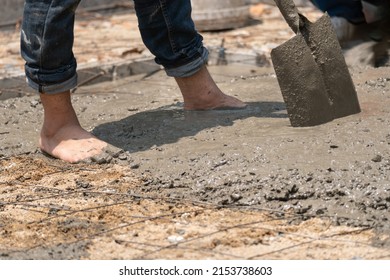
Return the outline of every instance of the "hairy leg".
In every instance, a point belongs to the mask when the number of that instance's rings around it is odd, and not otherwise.
[[[72,163],[76,163],[101,153],[103,149],[107,146],[107,143],[98,139],[90,133],[83,129],[81,126],[71,103],[70,92],[66,90],[66,92],[51,95],[47,94],[41,94],[41,99],[44,110],[44,121],[41,131],[39,143],[40,149],[56,158]]]
[[[224,94],[218,87],[210,75],[205,65],[197,73],[192,76],[184,78],[175,78],[178,85],[182,93],[184,101],[184,108],[187,110],[202,110],[225,109],[241,109],[246,107],[246,104],[234,97]]]

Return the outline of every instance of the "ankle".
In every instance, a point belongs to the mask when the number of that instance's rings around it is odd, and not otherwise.
[[[209,101],[209,100],[223,95],[222,91],[219,89],[215,82],[210,75],[206,67],[204,67],[198,72],[194,75],[190,77],[180,78],[175,78],[178,85],[180,89],[185,103],[187,102],[196,103],[203,103]]]
[[[52,138],[59,134],[61,134],[61,131],[67,130],[67,129],[72,127],[74,125],[69,124],[65,124],[53,123],[44,122],[41,129],[41,137],[48,138]]]
[[[43,125],[41,131],[41,136],[48,137],[53,137],[61,131],[73,127],[77,127],[81,128],[79,121],[72,105],[69,91],[66,92],[53,95],[41,94],[41,99],[44,109],[44,116]]]

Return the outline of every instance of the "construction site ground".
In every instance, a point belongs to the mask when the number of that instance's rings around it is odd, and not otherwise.
[[[45,155],[36,148],[43,115],[39,97],[22,83],[23,63],[19,53],[19,29],[0,31],[0,64],[2,81],[0,112],[0,259],[360,259],[390,259],[390,105],[390,72],[388,67],[374,68],[365,64],[351,65],[350,69],[363,112],[314,127],[300,128],[291,127],[269,55],[272,48],[289,39],[293,35],[274,7],[261,4],[252,7],[253,20],[245,27],[233,30],[202,33],[211,53],[209,69],[221,90],[248,103],[248,109],[232,111],[184,111],[181,95],[173,79],[167,78],[163,70],[152,63],[152,57],[143,45],[137,29],[136,17],[133,13],[105,14],[92,13],[81,15],[76,24],[75,54],[85,75],[73,95],[73,103],[83,126],[117,149],[89,163],[68,164]],[[218,65],[218,55],[223,38],[227,65]],[[304,12],[314,21],[321,14],[312,8],[304,8]],[[117,72],[114,65],[127,65],[131,70]]]

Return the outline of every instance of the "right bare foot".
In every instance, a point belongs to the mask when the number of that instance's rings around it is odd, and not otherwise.
[[[199,71],[192,76],[184,78],[176,78],[176,81],[182,93],[184,101],[184,109],[189,110],[210,110],[233,109],[242,109],[248,107],[245,103],[234,97],[223,93],[216,84],[205,66],[203,66]]]
[[[44,121],[41,132],[39,143],[41,150],[56,158],[72,163],[76,163],[85,160],[102,153],[107,144],[106,142],[100,140],[82,128],[78,120],[72,105],[69,91],[52,95],[45,94],[41,94],[41,99],[44,110]]]

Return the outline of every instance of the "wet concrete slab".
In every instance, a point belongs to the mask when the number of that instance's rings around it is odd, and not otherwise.
[[[222,90],[247,102],[249,106],[246,110],[224,111],[189,112],[183,110],[181,95],[173,79],[168,79],[162,70],[148,77],[142,74],[118,80],[80,88],[72,97],[82,125],[99,137],[123,151],[121,155],[113,159],[112,163],[129,165],[139,176],[144,177],[144,191],[180,199],[193,199],[215,204],[244,206],[255,209],[264,207],[280,211],[292,211],[305,216],[332,217],[335,224],[372,227],[380,231],[389,231],[390,154],[389,105],[390,79],[389,68],[369,69],[352,72],[363,113],[339,119],[323,125],[306,128],[295,128],[291,127],[273,69],[240,65],[210,66],[210,71]],[[5,157],[17,154],[35,152],[42,118],[42,108],[37,96],[1,100],[0,154]]]

